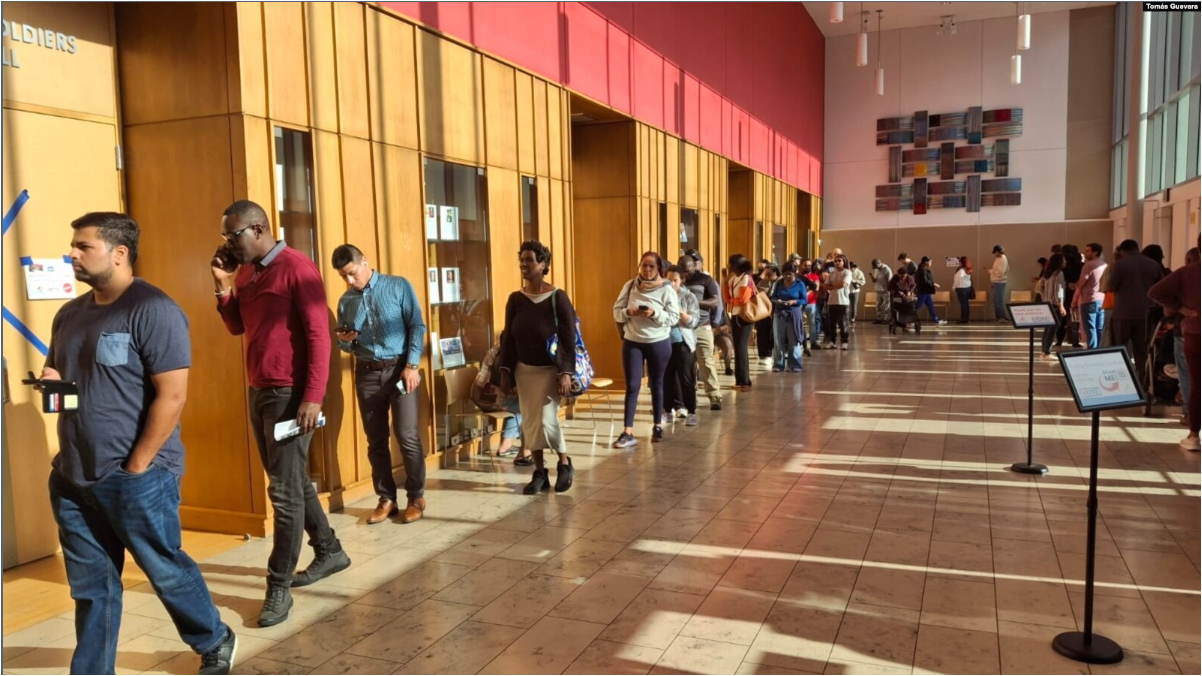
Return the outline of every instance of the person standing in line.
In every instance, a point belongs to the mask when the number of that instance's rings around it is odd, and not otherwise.
[[[559,423],[558,411],[561,400],[571,395],[571,378],[575,372],[576,312],[566,293],[546,281],[551,262],[551,251],[539,241],[526,241],[520,245],[518,258],[523,282],[522,289],[511,293],[506,304],[505,325],[498,357],[501,374],[501,391],[508,396],[516,395],[520,409],[523,443],[532,451],[535,467],[531,480],[522,490],[525,495],[535,495],[551,487],[549,473],[545,465],[544,450],[550,449],[558,455],[555,492],[565,492],[573,486],[574,470]],[[549,354],[548,343],[552,337],[558,337],[559,348],[554,359]]]
[[[682,266],[670,266],[667,272],[667,279],[677,293],[680,307],[680,320],[670,331],[672,350],[666,374],[664,399],[667,403],[662,414],[661,424],[670,424],[676,409],[683,408],[686,412],[686,426],[696,426],[698,422],[696,413],[697,397],[695,360],[694,353],[697,344],[695,332],[701,321],[699,304],[693,293],[682,285],[687,272]]]
[[[953,276],[953,288],[956,294],[960,311],[960,319],[957,323],[963,325],[969,324],[970,318],[970,303],[973,290],[972,281],[972,266],[968,256],[961,256],[959,260],[959,266]]]
[[[659,417],[664,408],[664,378],[672,355],[671,330],[680,320],[680,304],[677,292],[664,276],[666,269],[664,261],[656,252],[648,251],[640,258],[638,275],[624,285],[613,306],[613,315],[616,322],[623,325],[622,355],[626,388],[624,411],[624,429],[611,446],[616,449],[630,448],[637,444],[634,433],[634,422],[645,362],[648,367],[648,379],[652,400],[653,422],[652,443],[663,442],[663,431]]]
[[[1190,401],[1194,391],[1191,386],[1192,374],[1185,353],[1185,347],[1182,317],[1176,314],[1172,315],[1173,327],[1174,361],[1178,370],[1178,379],[1183,411],[1182,424],[1189,425],[1189,419]],[[1199,247],[1194,247],[1187,251],[1185,258],[1185,265],[1188,266],[1199,262]]]
[[[804,325],[804,309],[807,299],[807,281],[797,276],[797,265],[791,261],[785,267],[780,281],[773,290],[772,299],[774,310],[775,349],[773,372],[783,372],[787,366],[791,372],[798,373],[803,370],[801,346],[805,338]]]
[[[1039,285],[1043,302],[1051,304],[1056,311],[1057,326],[1045,327],[1042,336],[1042,353],[1041,358],[1047,361],[1056,361],[1056,357],[1052,353],[1052,347],[1053,341],[1063,323],[1067,320],[1068,313],[1065,304],[1067,296],[1067,290],[1063,271],[1065,259],[1062,253],[1054,253],[1049,259],[1048,263],[1045,267]]]
[[[898,267],[899,271],[903,267],[907,268],[908,273],[912,279],[917,277],[918,267],[906,253],[901,253],[898,257]]]
[[[1001,244],[993,246],[992,252],[995,258],[990,270],[991,289],[995,314],[995,321],[1009,323],[1008,316],[1006,310],[1005,295],[1008,282],[1009,268],[1008,259]]]
[[[1101,279],[1106,270],[1107,265],[1103,257],[1103,247],[1097,243],[1089,243],[1084,252],[1086,262],[1081,271],[1081,275],[1073,299],[1073,306],[1078,308],[1082,332],[1087,348],[1092,349],[1099,347],[1103,328],[1103,320],[1102,303],[1105,297],[1101,290]]]
[[[827,292],[823,285],[825,275],[823,271],[824,261],[815,260],[810,267],[809,274],[805,276],[812,281],[815,289],[810,297],[810,305],[812,309],[811,317],[812,324],[810,332],[810,340],[811,348],[815,350],[823,349],[820,342],[825,324],[826,304]]]
[[[845,267],[846,259],[840,255],[834,259],[834,269],[829,275],[825,285],[828,290],[828,304],[829,322],[831,326],[831,333],[828,337],[827,349],[836,349],[835,341],[839,340],[839,347],[843,350],[849,350],[849,340],[847,318],[847,312],[850,301],[850,288],[851,272]]]
[[[1114,294],[1114,307],[1112,312],[1110,329],[1114,345],[1129,347],[1130,353],[1135,359],[1136,371],[1142,384],[1148,384],[1147,362],[1149,337],[1155,325],[1148,322],[1153,304],[1147,292],[1164,277],[1163,266],[1157,261],[1141,254],[1137,240],[1128,239],[1119,244],[1117,251],[1122,256],[1108,268],[1109,275],[1107,291]]]
[[[355,385],[364,432],[368,440],[368,458],[379,505],[365,519],[369,525],[383,522],[399,512],[397,486],[393,475],[389,433],[389,413],[405,466],[407,503],[400,522],[407,524],[422,519],[426,506],[424,491],[426,470],[425,455],[419,431],[419,397],[414,395],[420,385],[420,362],[424,349],[426,330],[417,296],[411,283],[406,278],[375,272],[363,252],[352,244],[342,244],[332,254],[332,265],[349,287],[338,302],[336,334],[340,350],[355,356]]]
[[[745,392],[751,389],[750,369],[748,350],[752,324],[746,323],[737,316],[738,309],[752,301],[757,290],[751,276],[752,266],[751,261],[741,254],[733,254],[729,261],[729,276],[723,286],[723,300],[730,313],[730,323],[734,345],[735,359],[735,390]]]
[[[937,314],[933,299],[934,295],[941,286],[934,281],[933,272],[931,268],[932,260],[929,256],[923,256],[920,261],[916,283],[918,298],[918,309],[926,307],[932,321],[937,325],[947,324],[946,320],[940,319]]]
[[[325,288],[316,265],[298,251],[273,238],[267,213],[255,202],[240,199],[229,206],[222,216],[222,236],[226,243],[216,251],[211,263],[218,312],[231,335],[245,335],[251,427],[269,480],[268,495],[273,507],[274,543],[268,562],[268,587],[259,620],[260,626],[274,626],[286,620],[294,603],[289,588],[309,585],[347,568],[352,563],[329,524],[307,472],[309,446],[313,432],[318,426],[329,373],[331,342]],[[306,532],[316,556],[304,572],[294,573]],[[275,434],[276,423],[295,420],[300,434],[277,440]]]
[[[757,355],[760,361],[767,366],[771,366],[773,359],[773,318],[769,316],[755,324]],[[761,270],[757,284],[757,292],[762,292],[770,296],[779,278],[779,268],[774,264],[770,263]]]
[[[73,674],[115,674],[123,602],[122,575],[127,550],[147,577],[185,644],[202,656],[200,674],[229,674],[236,658],[237,636],[221,619],[197,564],[181,549],[180,486],[185,467],[179,422],[187,397],[191,355],[187,316],[168,295],[134,274],[140,231],[138,223],[124,213],[92,212],[74,220],[70,256],[75,279],[90,285],[93,290],[64,304],[54,317],[49,348],[41,375],[42,380],[74,382],[78,388],[78,409],[58,412],[59,453],[54,457],[48,483],[50,502],[59,533],[68,584],[75,603],[75,644],[70,666]]]
[[[1073,348],[1080,348],[1080,322],[1079,311],[1072,303],[1084,263],[1082,255],[1076,245],[1067,244],[1062,247],[1061,253],[1065,256],[1064,272],[1066,285],[1066,296],[1069,300],[1069,316],[1057,332],[1056,346],[1061,347],[1067,337]]]
[[[1202,326],[1199,319],[1202,277],[1202,273],[1195,248],[1192,262],[1176,270],[1152,286],[1148,293],[1153,302],[1164,308],[1166,314],[1180,315],[1183,319],[1182,324],[1183,347],[1188,368],[1189,394],[1187,404],[1189,433],[1180,443],[1182,449],[1197,453],[1202,447],[1199,440],[1200,418],[1200,376],[1202,372],[1202,334]]]
[[[889,284],[893,276],[893,272],[890,267],[879,259],[873,259],[872,264],[874,287],[877,296],[876,311],[876,317],[873,323],[878,325],[891,323]]]
[[[795,273],[798,279],[802,281],[806,288],[805,303],[802,307],[802,331],[799,338],[802,352],[805,357],[812,356],[810,344],[808,335],[813,324],[814,300],[817,283],[812,280],[810,275],[811,265],[810,259],[800,258],[795,263]]]
[[[859,267],[855,261],[850,261],[848,265],[852,275],[851,279],[849,313],[849,324],[854,327],[858,313],[858,304],[860,295],[860,291],[867,281],[864,273]]]
[[[684,285],[698,300],[700,322],[695,330],[696,346],[695,356],[698,374],[698,378],[703,384],[706,395],[710,402],[710,410],[721,410],[721,391],[718,379],[715,336],[722,312],[720,286],[714,278],[702,271],[702,256],[693,249],[679,258],[678,265],[685,270]]]

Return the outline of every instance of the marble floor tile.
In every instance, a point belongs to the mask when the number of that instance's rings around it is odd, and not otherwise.
[[[1001,673],[1010,674],[1089,674],[1088,665],[1062,656],[1050,649],[1051,641],[1065,630],[1054,626],[999,621],[999,654],[1001,662]]]
[[[1018,580],[1007,578],[998,578],[994,584],[997,604],[998,620],[1021,624],[1035,624],[1073,629],[1075,625],[1065,586],[1061,583]]]
[[[433,597],[436,600],[480,606],[486,606],[534,570],[538,566],[529,562],[495,558],[488,561],[444,588]]]
[[[642,533],[642,537],[670,539],[686,541],[690,540],[699,533],[711,519],[715,517],[715,512],[685,509],[678,506],[668,511]]]
[[[920,624],[913,668],[913,674],[1000,674],[999,639],[997,632],[986,632],[936,626],[924,623]]]
[[[403,611],[411,608],[444,589],[448,585],[456,581],[471,571],[473,567],[434,561],[426,561],[415,568],[400,576],[362,597],[358,602],[366,605],[379,606]]]
[[[853,603],[848,606],[830,657],[831,662],[843,661],[856,662],[890,668],[911,668],[913,660],[919,622],[919,611],[857,604]]]
[[[514,585],[473,616],[473,620],[521,628],[529,628],[535,624],[561,601],[585,582],[584,578],[572,579],[543,575],[533,574]]]
[[[748,647],[698,638],[678,636],[649,673],[656,674],[732,674],[742,662]]]
[[[973,582],[956,579],[927,578],[922,604],[921,624],[991,633],[997,633],[997,611],[994,586],[986,582]]]
[[[361,656],[343,653],[334,657],[317,667],[310,673],[321,674],[373,674],[394,673],[399,665],[382,660]]]
[[[275,646],[261,654],[262,658],[310,667],[318,667],[345,650],[370,636],[381,627],[398,617],[402,611],[361,604],[351,604],[323,618],[315,624],[279,642]]]
[[[940,577],[980,582],[993,582],[993,570],[992,547],[988,545],[932,540],[928,560],[928,578]]]
[[[430,599],[401,614],[398,618],[386,624],[374,633],[345,650],[349,654],[400,663],[404,663],[416,656],[474,614],[479,608],[471,605],[447,602]]]
[[[777,601],[785,603],[841,613],[845,610],[856,583],[860,567],[836,564],[816,563],[801,561],[795,567],[791,576],[780,593]]]
[[[651,578],[598,571],[569,595],[549,612],[549,616],[578,620],[602,624],[609,624],[621,613],[634,598],[638,596],[651,580]]]
[[[788,604],[776,603],[764,620],[762,629],[756,636],[746,656],[747,661],[770,666],[820,674],[829,658],[843,619],[843,614]]]
[[[561,528],[549,526],[543,526],[520,539],[497,555],[498,558],[512,559],[540,563],[545,563],[588,532],[583,529]]]
[[[624,611],[605,629],[600,638],[610,642],[628,644],[661,650],[666,650],[707,597],[654,589],[646,589],[628,605]]]
[[[774,605],[776,594],[718,586],[713,590],[681,631],[679,635],[747,646],[751,645],[769,611]]]
[[[479,672],[483,674],[559,674],[569,667],[589,646],[605,628],[604,625],[559,618],[544,618],[520,637]]]
[[[719,581],[719,585],[749,590],[756,590],[776,594],[780,592],[789,578],[799,556],[768,551],[746,549],[734,562]]]
[[[1099,595],[1095,593],[1093,603],[1093,628],[1095,632],[1110,638],[1127,650],[1149,653],[1170,654],[1170,650],[1143,599]],[[1083,631],[1084,617],[1084,592],[1069,592],[1077,625],[1077,629]]]
[[[392,673],[409,674],[471,674],[477,672],[488,664],[499,654],[525,633],[524,629],[469,620],[461,624],[408,662],[400,669]]]
[[[663,655],[663,650],[627,644],[614,643],[597,639],[562,673],[569,674],[647,674]]]
[[[588,577],[600,569],[619,552],[624,549],[623,543],[604,540],[592,540],[585,537],[577,540],[542,565],[537,570],[538,574],[554,575],[567,578]]]
[[[923,607],[923,592],[926,575],[922,569],[914,570],[880,567],[874,564],[866,564],[859,572],[851,597],[851,603],[918,610]]]

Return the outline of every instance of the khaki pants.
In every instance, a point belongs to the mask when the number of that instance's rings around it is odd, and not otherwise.
[[[695,360],[698,370],[698,380],[704,384],[706,394],[712,403],[721,400],[721,392],[719,386],[716,364],[714,337],[712,326],[698,327],[695,332],[697,345],[695,355]]]

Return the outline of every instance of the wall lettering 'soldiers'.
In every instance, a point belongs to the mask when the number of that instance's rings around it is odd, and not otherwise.
[[[77,44],[76,37],[52,30],[28,25],[13,21],[4,20],[0,22],[0,37],[11,43],[21,43],[67,53],[74,55],[77,51]],[[21,68],[17,49],[10,44],[5,46],[0,52],[0,63],[4,67]]]

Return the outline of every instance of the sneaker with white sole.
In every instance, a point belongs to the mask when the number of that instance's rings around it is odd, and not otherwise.
[[[824,344],[822,349],[830,350],[837,349],[835,343],[831,342],[828,342]]]
[[[684,408],[681,408],[676,410],[675,414],[676,418],[681,418],[681,419],[689,417],[688,409]]]
[[[1193,436],[1188,436],[1180,442],[1180,447],[1184,450],[1194,452],[1199,452],[1202,448],[1199,437]]]
[[[850,349],[849,348],[849,344],[847,343],[842,343],[840,349],[845,351]]]
[[[685,423],[686,426],[698,426],[698,418],[696,414],[688,414]]]

